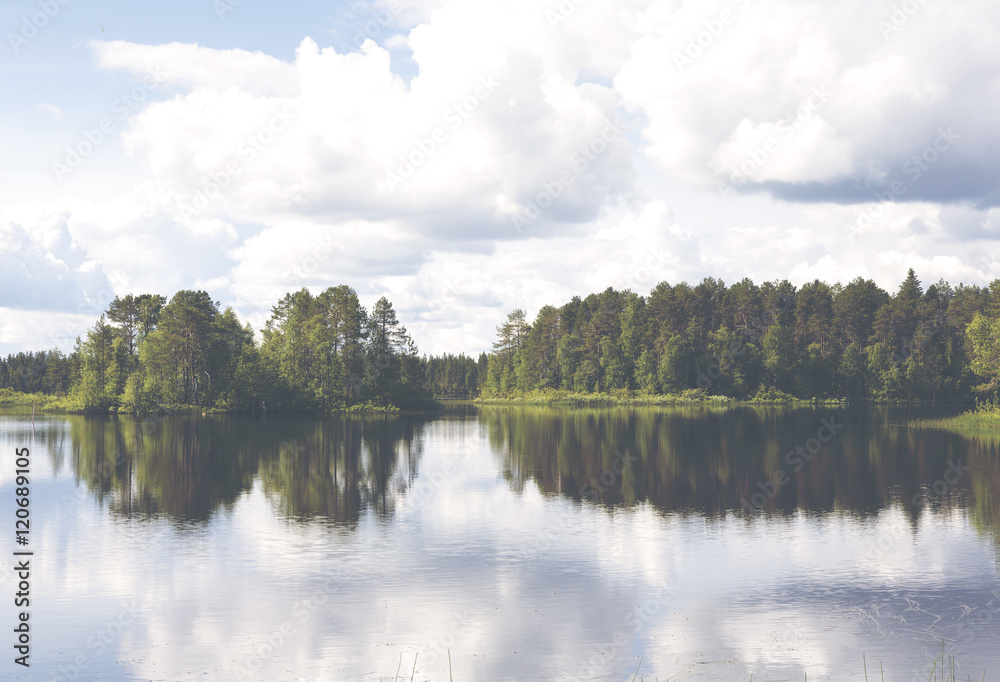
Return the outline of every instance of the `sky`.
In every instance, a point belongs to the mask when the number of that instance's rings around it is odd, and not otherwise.
[[[646,295],[660,281],[697,283],[704,278],[843,282],[865,276],[894,292],[912,266],[925,286],[940,280],[984,286],[1000,275],[1000,125],[1000,4],[984,1],[785,0],[375,0],[371,2],[184,0],[162,3],[109,0],[4,0],[0,19],[0,353],[72,347],[116,295],[202,289],[260,330],[273,304],[287,292],[348,284],[367,307],[386,295],[423,353],[487,351],[508,311],[522,307],[532,320],[540,307],[614,287]]]

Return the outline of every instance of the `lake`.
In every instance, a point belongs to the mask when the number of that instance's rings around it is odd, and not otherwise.
[[[4,596],[8,657],[0,671],[30,680],[395,680],[450,680],[493,680],[632,680],[749,680],[864,680],[863,654],[870,679],[901,680],[928,679],[936,656],[954,657],[959,679],[1000,679],[1000,436],[967,437],[903,424],[928,410],[836,407],[632,408],[482,407],[458,404],[440,415],[391,417],[161,416],[145,419],[42,415],[13,409],[0,413],[0,444],[7,459],[0,473],[0,498],[13,536],[15,447],[31,449],[31,668],[13,665],[15,609]],[[18,585],[10,550],[3,556],[0,589],[11,596]]]

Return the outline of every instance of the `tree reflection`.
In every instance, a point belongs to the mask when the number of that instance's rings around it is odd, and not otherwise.
[[[789,409],[749,406],[725,410],[696,407],[670,409],[620,408],[587,410],[553,408],[484,408],[481,413],[492,447],[501,459],[501,471],[514,490],[521,490],[530,479],[543,491],[608,505],[631,505],[648,502],[665,511],[692,511],[714,514],[737,513],[847,512],[867,516],[899,504],[915,523],[924,510],[968,509],[978,528],[996,533],[1000,528],[997,492],[1000,488],[1000,436],[971,437],[941,430],[906,427],[898,411],[887,408],[847,409],[816,407]],[[823,443],[822,420],[845,425]]]
[[[418,436],[422,424],[410,419],[391,417],[358,417],[346,416],[313,423],[290,440],[283,441],[272,456],[262,458],[261,475],[264,490],[284,513],[292,517],[304,518],[320,516],[339,522],[355,523],[365,508],[386,516],[393,514],[396,498],[404,493],[413,478],[410,474],[416,467],[420,443]]]
[[[902,426],[907,418],[888,408],[847,409],[743,407],[725,410],[690,406],[674,409],[651,408],[563,409],[548,407],[484,407],[478,411],[482,429],[499,461],[500,473],[516,492],[531,482],[545,492],[608,506],[652,505],[664,511],[746,515],[839,512],[868,517],[892,506],[905,510],[915,527],[922,514],[965,512],[980,531],[1000,538],[1000,435],[987,432],[966,434]],[[279,511],[292,519],[323,519],[353,526],[367,511],[389,519],[416,478],[426,418],[340,415],[317,418],[166,417],[158,420],[69,417],[72,464],[78,480],[119,516],[140,517],[161,514],[177,519],[203,521],[218,510],[229,508],[257,483]],[[845,426],[820,444],[822,419]]]
[[[317,517],[353,524],[369,508],[382,515],[392,514],[396,498],[410,485],[419,457],[419,434],[424,422],[414,417],[381,417],[331,416],[324,419],[275,418],[266,421],[237,417],[170,416],[158,419],[70,417],[71,458],[77,480],[117,514],[127,517],[146,517],[160,514],[183,521],[204,521],[219,509],[228,509],[259,480],[265,494],[285,515],[302,519]]]

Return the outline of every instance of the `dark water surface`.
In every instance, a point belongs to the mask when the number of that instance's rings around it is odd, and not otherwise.
[[[899,680],[928,679],[935,656],[955,657],[958,679],[1000,679],[1000,435],[974,437],[902,426],[916,411],[820,408],[651,409],[464,408],[433,417],[171,417],[147,420],[46,416],[0,412],[0,508],[11,535],[0,561],[3,602],[0,678],[39,680],[393,680],[449,680],[472,680],[630,680],[637,670],[647,680],[803,680],[863,680],[862,653],[871,679]],[[32,448],[32,666],[27,671],[13,664],[14,448]]]

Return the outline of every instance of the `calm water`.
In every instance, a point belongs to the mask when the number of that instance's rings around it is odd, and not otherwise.
[[[634,672],[650,680],[803,680],[863,680],[862,652],[874,681],[882,659],[886,680],[927,679],[935,655],[954,654],[961,679],[1000,679],[1000,437],[976,439],[900,426],[912,413],[882,409],[522,409],[465,407],[431,418],[304,418],[174,417],[144,421],[55,416],[0,412],[0,508],[13,537],[13,448],[32,447],[32,665],[24,680],[393,680],[449,680],[449,655],[454,680],[631,680]],[[0,592],[14,593],[11,537],[0,563]],[[16,615],[6,596],[1,628],[10,634]],[[24,674],[8,652],[0,677]]]

